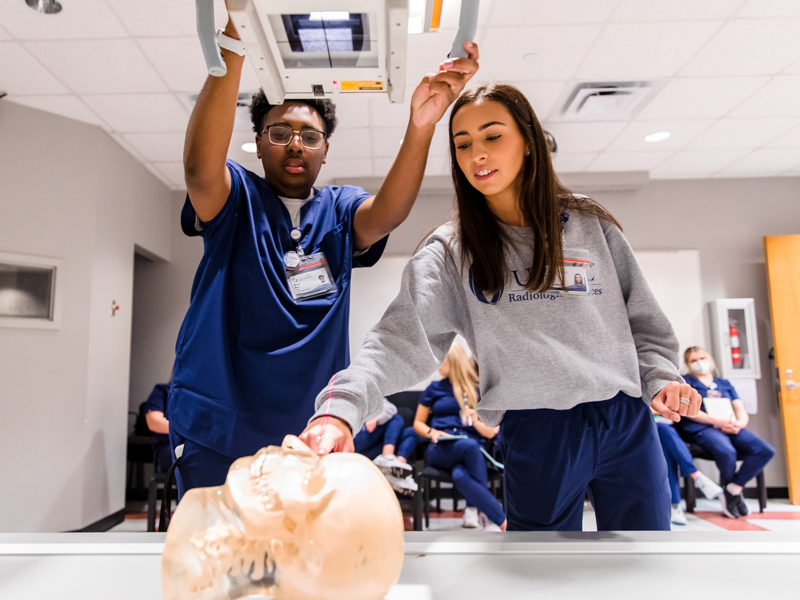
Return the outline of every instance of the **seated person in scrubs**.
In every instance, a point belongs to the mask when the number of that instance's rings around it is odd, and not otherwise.
[[[156,434],[156,439],[153,451],[155,467],[158,472],[165,473],[173,463],[173,458],[169,440],[169,422],[166,417],[167,400],[170,383],[156,384],[144,405],[146,423],[149,430]]]
[[[723,514],[732,519],[749,515],[749,510],[742,493],[747,482],[759,474],[774,455],[774,448],[746,429],[749,422],[749,417],[734,387],[729,381],[714,376],[715,363],[710,354],[702,347],[692,346],[684,351],[684,361],[690,373],[683,377],[703,398],[728,398],[731,402],[733,415],[729,420],[709,415],[704,408],[692,419],[683,419],[676,427],[682,438],[688,443],[697,444],[712,455],[720,473],[721,484],[724,492],[720,497]],[[743,459],[737,470],[737,455]]]
[[[418,487],[412,476],[412,467],[408,463],[416,448],[419,438],[412,427],[404,427],[403,417],[397,413],[397,407],[384,397],[382,413],[377,417],[366,422],[353,441],[355,451],[373,460],[375,464],[385,475],[395,491],[405,495],[413,494]]]
[[[413,427],[420,436],[430,439],[425,455],[426,464],[451,473],[454,487],[466,498],[467,506],[464,515],[463,528],[480,528],[486,531],[498,531],[506,529],[506,517],[496,499],[488,489],[488,475],[486,461],[481,450],[487,439],[493,439],[499,433],[499,427],[489,427],[481,421],[476,411],[478,396],[477,391],[478,379],[469,357],[461,344],[454,342],[438,372],[444,378],[430,384],[420,398]]]
[[[290,101],[272,107],[262,92],[255,94],[250,110],[263,177],[226,158],[232,135],[244,56],[223,48],[228,73],[222,77],[208,77],[190,118],[185,142],[184,165],[188,196],[180,219],[183,232],[203,237],[205,251],[193,283],[190,306],[178,335],[169,413],[171,446],[184,445],[177,478],[180,495],[190,488],[222,485],[232,461],[270,445],[280,446],[285,435],[300,433],[314,411],[314,395],[336,371],[347,367],[349,300],[352,267],[373,265],[381,255],[388,234],[407,218],[420,186],[435,125],[478,68],[476,47],[471,58],[442,63],[437,73],[424,77],[409,99],[410,119],[398,156],[376,196],[354,186],[313,187],[327,154],[337,122],[333,102],[321,99]],[[230,39],[239,37],[230,19],[224,32]],[[332,416],[330,426],[346,428],[347,424]],[[320,274],[327,284],[318,289]]]
[[[671,523],[677,525],[687,525],[687,520],[681,505],[681,494],[679,476],[690,476],[694,481],[694,485],[709,499],[717,498],[724,491],[705,475],[698,470],[686,445],[670,422],[661,421],[657,420],[656,426],[661,444],[667,463],[667,473],[670,486],[671,500]]]

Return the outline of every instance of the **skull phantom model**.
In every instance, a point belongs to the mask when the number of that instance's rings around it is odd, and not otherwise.
[[[170,524],[163,553],[163,600],[219,600],[258,596],[280,600],[381,600],[399,576],[403,558],[403,518],[397,499],[388,482],[372,462],[357,454],[332,454],[320,459],[295,436],[286,436],[281,447],[271,446],[233,463],[223,486],[190,490],[184,496]]]

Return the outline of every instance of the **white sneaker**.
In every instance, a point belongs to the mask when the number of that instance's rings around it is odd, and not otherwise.
[[[380,455],[373,460],[374,464],[385,474],[390,474],[396,477],[402,478],[408,475],[412,472],[412,467],[408,464],[398,459],[395,455],[391,454],[392,455]]]
[[[386,477],[394,491],[406,496],[413,496],[418,489],[418,485],[411,475],[407,475],[406,477],[399,477],[389,474],[385,474]]]
[[[687,525],[687,520],[684,512],[680,504],[673,504],[671,507],[671,522],[672,524],[684,526]]]
[[[480,521],[478,509],[475,507],[467,507],[464,512],[464,515],[462,527],[465,528],[475,529],[480,528]]]
[[[484,512],[480,512],[480,519],[483,526],[483,531],[492,532],[499,532],[504,531],[500,527],[489,519]]]
[[[721,487],[716,484],[709,478],[700,472],[694,483],[696,488],[700,490],[706,499],[713,499],[718,497],[723,491]]]

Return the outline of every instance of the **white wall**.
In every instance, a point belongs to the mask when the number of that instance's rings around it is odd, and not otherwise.
[[[172,194],[100,129],[57,116],[0,101],[0,231],[0,251],[63,258],[64,298],[62,325],[58,330],[0,329],[0,402],[4,418],[0,422],[0,472],[5,493],[0,508],[0,531],[58,531],[81,528],[124,508],[124,500],[133,256],[135,243],[153,255],[170,258],[163,226]],[[115,318],[110,315],[112,299],[122,308]],[[146,210],[136,209],[142,199]]]

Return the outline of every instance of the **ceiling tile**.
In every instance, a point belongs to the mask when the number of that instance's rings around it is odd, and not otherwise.
[[[723,170],[723,173],[739,173],[769,175],[779,174],[800,166],[800,148],[793,149],[760,149],[753,152]]]
[[[407,89],[405,95],[405,102],[402,104],[394,104],[389,101],[387,95],[373,96],[370,97],[369,116],[369,122],[372,127],[402,127],[404,131],[408,123],[410,111],[410,98],[413,90]]]
[[[91,40],[87,41],[27,42],[26,47],[48,68],[76,93],[81,94],[167,92],[167,89],[162,80],[132,40]]]
[[[434,134],[429,149],[429,158],[449,157],[450,150],[449,139],[449,131],[448,122],[443,119],[436,126]]]
[[[689,20],[714,19],[725,19],[731,16],[742,3],[742,0],[703,0],[699,2],[695,0],[670,0],[666,2],[662,0],[621,0],[610,21],[651,21],[655,22]]]
[[[0,47],[0,62],[2,66],[0,74],[0,85],[3,91],[11,96],[20,95],[61,94],[70,93],[67,88],[20,45],[14,42],[1,42]]]
[[[185,135],[185,133],[140,133],[120,134],[130,146],[134,148],[146,161],[153,162],[172,162],[182,160]]]
[[[766,145],[767,148],[800,148],[800,125],[787,132]]]
[[[328,154],[328,160],[372,158],[372,148],[371,133],[369,128],[354,128],[340,127],[335,130],[330,142],[330,148]]]
[[[6,30],[1,27],[0,28],[0,41],[8,40],[12,38],[10,35]]]
[[[656,121],[635,121],[629,124],[622,132],[606,149],[611,152],[658,152],[680,150],[715,122],[711,120],[692,120],[688,121],[674,120],[658,120]],[[670,132],[670,137],[663,141],[655,143],[645,142],[644,137],[650,134],[663,131]]]
[[[339,159],[329,159],[320,172],[320,177],[338,179],[352,177],[369,177],[373,175],[372,164],[372,160],[368,158],[341,158]]]
[[[661,152],[603,152],[584,169],[588,171],[626,171],[651,170],[671,156],[673,152]]]
[[[83,100],[116,131],[122,133],[151,133],[185,132],[188,122],[188,113],[172,94],[128,94],[126,95],[95,95],[83,96]]]
[[[725,115],[763,85],[768,79],[764,77],[749,77],[747,78],[680,78],[669,81],[637,116],[639,120],[673,119],[698,119],[719,118]]]
[[[783,74],[800,74],[800,60],[798,60],[784,70]]]
[[[798,119],[789,118],[768,119],[726,119],[719,121],[710,127],[687,146],[688,150],[754,149],[764,145],[786,132],[798,124]]]
[[[800,75],[791,76],[784,75],[773,78],[750,97],[729,114],[734,117],[767,117],[790,116],[800,116]]]
[[[185,181],[183,163],[181,162],[159,162],[155,163],[148,163],[157,171],[176,189],[185,189]]]
[[[556,107],[556,103],[565,91],[567,84],[565,81],[552,81],[520,82],[514,81],[514,85],[524,94],[530,103],[537,117],[541,122],[545,121],[554,110],[561,107]]]
[[[605,122],[601,123],[548,123],[548,130],[554,135],[560,152],[570,153],[579,152],[598,152],[606,148],[625,126],[626,122]]]
[[[240,164],[244,165],[249,163],[262,164],[256,153],[245,152],[242,148],[243,144],[255,141],[253,132],[241,131],[234,131],[232,135],[227,154],[227,158],[235,161]],[[183,144],[181,141],[180,150],[171,160],[178,158],[182,160],[182,154]]]
[[[108,135],[121,147],[138,162],[142,163],[146,162],[141,154],[132,146],[125,140],[123,135],[118,133],[113,132],[109,132]]]
[[[559,150],[553,158],[553,162],[554,168],[557,173],[566,173],[583,171],[589,163],[597,157],[599,153],[589,152],[564,153]]]
[[[487,29],[481,49],[481,70],[477,75],[478,80],[493,79],[514,81],[523,78],[527,80],[562,80],[570,77],[578,66],[600,30],[600,25],[577,25],[573,26],[521,27],[510,28],[500,27]]]
[[[611,24],[606,26],[579,67],[576,76],[585,79],[646,79],[672,76],[711,38],[721,25],[721,21],[681,22]]]
[[[404,138],[406,127],[371,127],[373,157],[384,158],[394,158],[399,150],[400,146],[400,141]]]
[[[776,19],[774,20],[734,20],[727,22],[717,34],[680,73],[683,76],[706,76],[710,77],[760,75],[775,75],[800,58],[800,43],[798,43],[798,21],[789,19]]]
[[[195,1],[189,0],[110,0],[109,4],[127,30],[135,37],[196,35],[196,14]],[[227,21],[227,13],[223,2],[214,2],[216,29],[224,28]]]
[[[800,17],[800,4],[795,0],[747,0],[739,11],[736,16],[741,17]]]
[[[406,73],[406,84],[413,89],[426,74],[436,72],[441,62],[445,61],[452,46],[455,33],[455,30],[451,32],[441,31],[409,36],[406,61],[407,68]],[[476,35],[476,39],[479,39],[480,31]]]
[[[59,115],[94,125],[103,126],[103,121],[83,102],[78,97],[71,95],[49,95],[45,96],[10,96],[9,100],[16,103],[40,110]]]
[[[370,111],[373,100],[381,100],[358,94],[340,94],[333,99],[336,107],[336,111],[339,127],[367,127],[370,123]],[[389,102],[384,98],[387,103]]]
[[[166,37],[160,38],[139,39],[138,43],[142,51],[172,91],[199,93],[208,75],[200,45],[196,37]]]
[[[78,2],[63,2],[64,10],[54,15],[48,15],[37,12],[28,7],[23,0],[13,1],[0,2],[0,23],[14,37],[21,40],[52,40],[118,38],[124,37],[128,34],[104,0],[82,0]]]
[[[651,174],[660,176],[665,175],[681,176],[695,174],[710,174],[721,170],[747,154],[747,150],[690,151],[689,151],[684,150],[677,153],[652,170]]]
[[[529,4],[523,0],[511,1],[506,0],[495,3],[490,22],[491,26],[513,26],[534,21],[537,25],[558,24],[599,23],[606,21],[612,12],[618,0],[572,0],[568,2],[561,0],[538,0],[534,3]]]
[[[454,34],[459,24],[461,4],[461,0],[448,0],[442,3],[442,8],[440,24],[440,29],[452,29]],[[483,0],[480,4],[478,22],[479,27],[486,24],[490,12],[493,5],[496,6],[503,2],[507,2],[509,0]],[[450,35],[452,44],[452,37]]]

